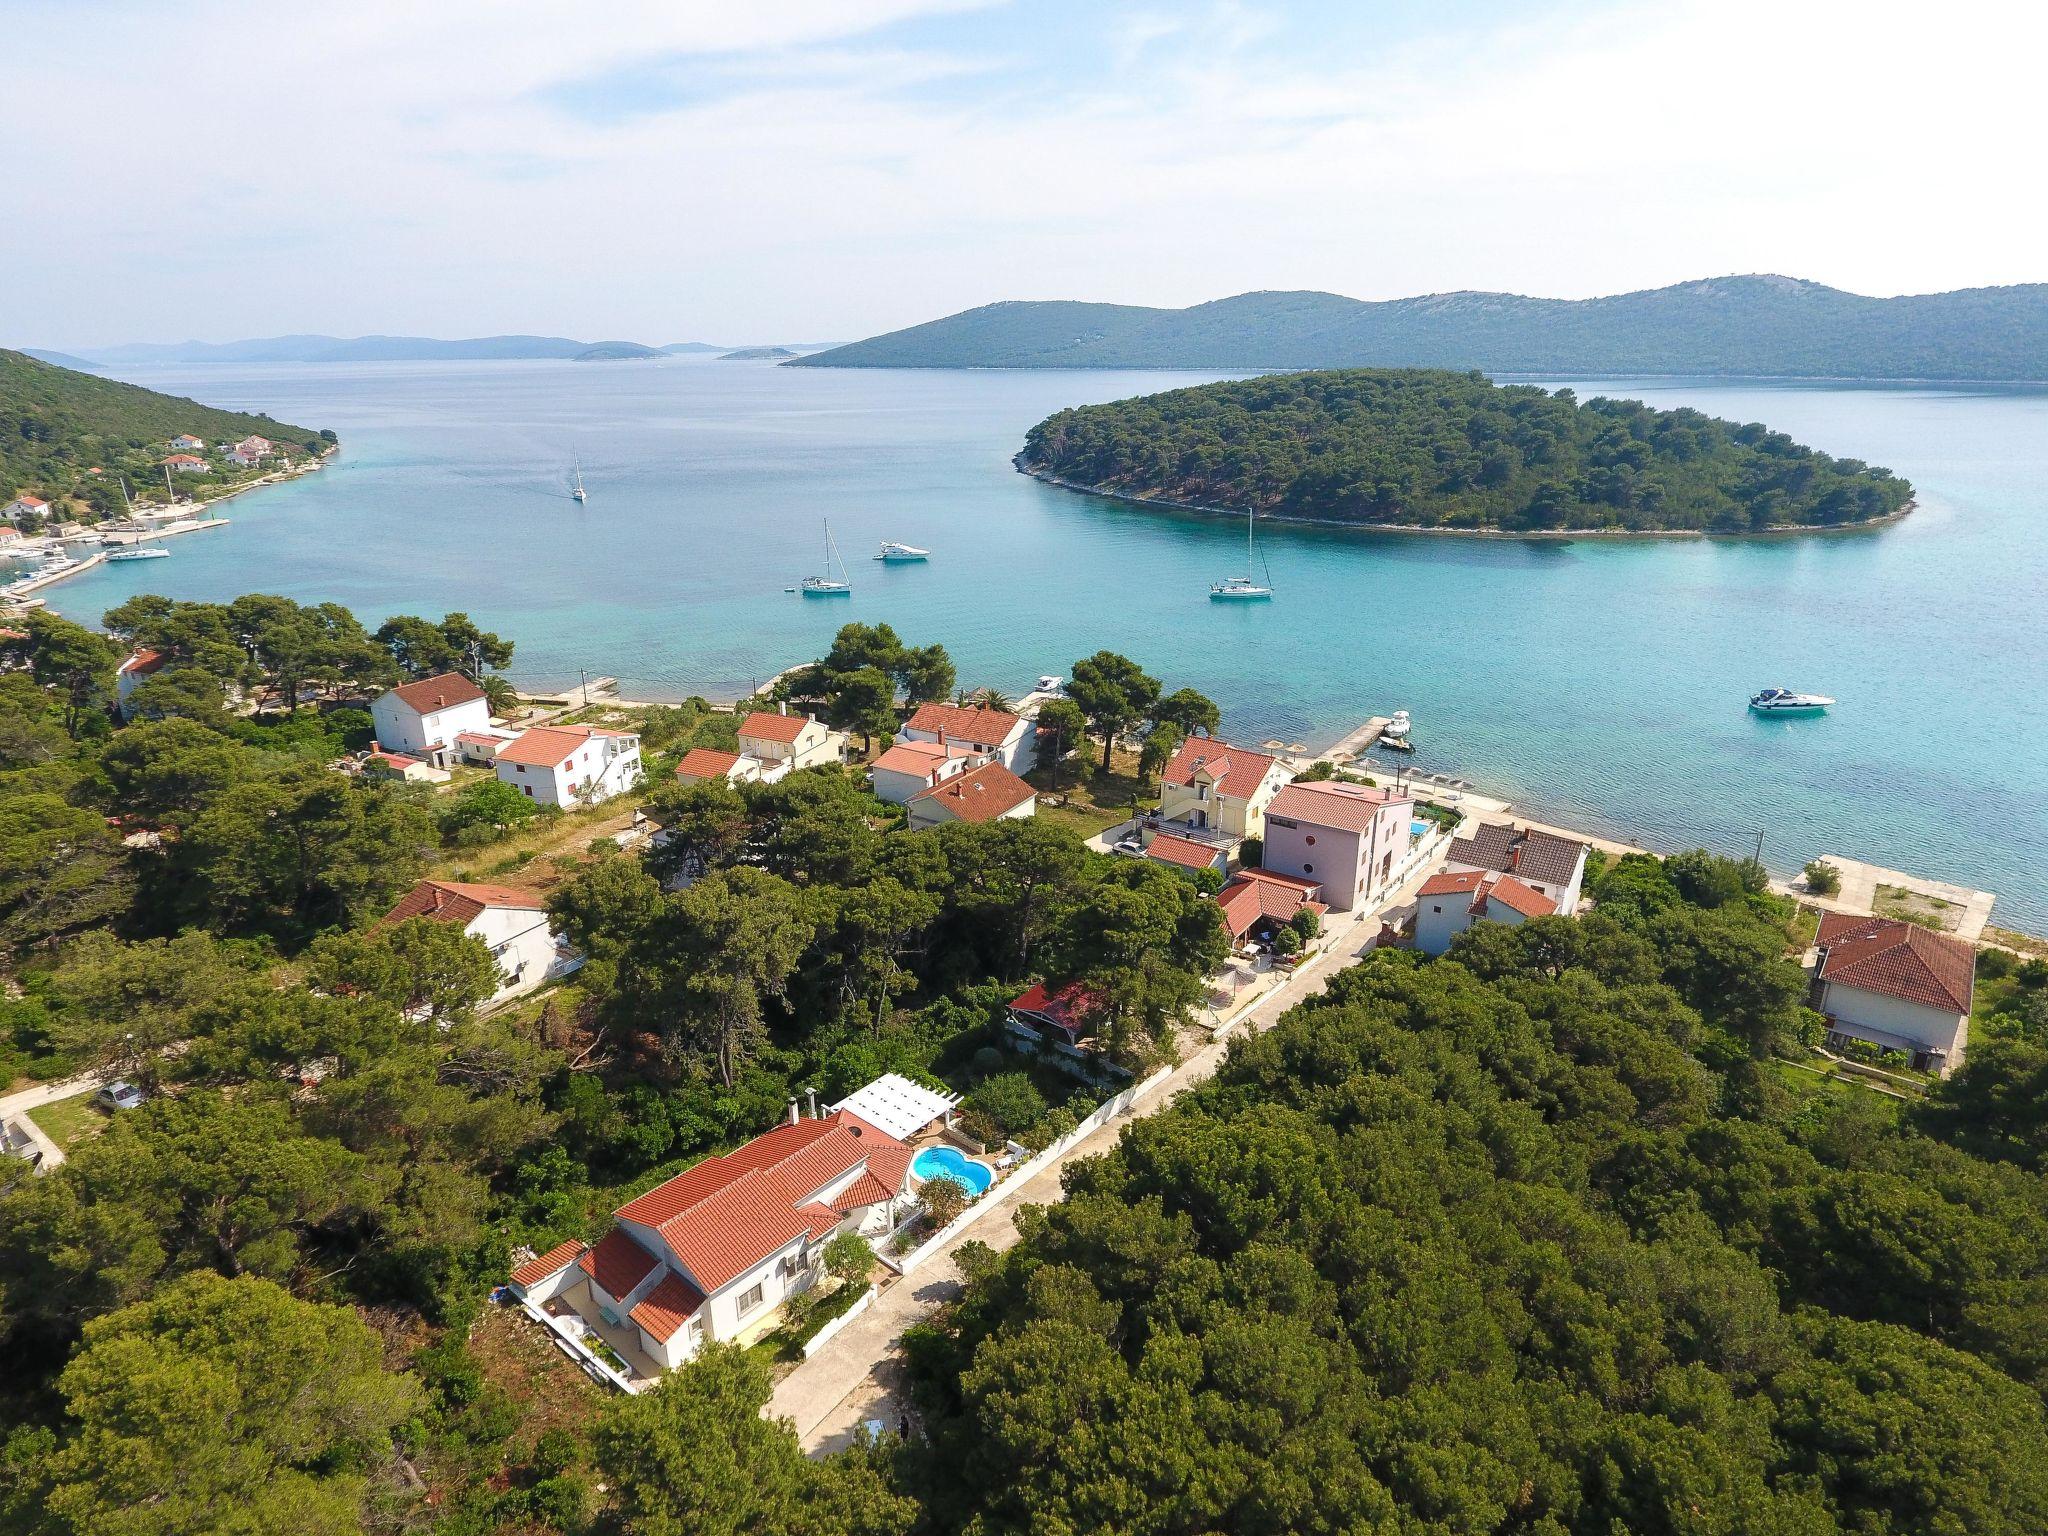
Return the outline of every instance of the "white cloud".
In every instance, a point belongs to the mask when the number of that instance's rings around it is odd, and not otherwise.
[[[290,14],[254,0],[216,0],[180,17],[175,48],[152,10],[0,5],[0,30],[51,113],[12,115],[0,216],[0,337],[49,344],[290,330],[551,331],[642,338],[805,339],[862,334],[1001,297],[1069,296],[1180,304],[1256,287],[1323,287],[1370,297],[1477,285],[1576,296],[1729,271],[1781,270],[1875,293],[2035,279],[2048,221],[2030,194],[2034,69],[2048,25],[2034,10],[1963,0],[1936,11],[1880,0],[1851,12],[1812,0],[1724,0],[1561,8],[1485,28],[1451,19],[1401,43],[1303,49],[1276,25],[1285,6],[1104,8],[1094,57],[967,52],[949,21],[966,0],[760,0],[747,4],[630,0],[597,10],[532,0],[380,0]],[[582,110],[609,80],[621,111]]]

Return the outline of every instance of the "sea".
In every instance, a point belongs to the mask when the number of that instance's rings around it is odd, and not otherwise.
[[[389,614],[462,612],[515,640],[514,680],[541,688],[609,675],[629,699],[729,698],[823,651],[842,622],[889,622],[909,643],[943,642],[966,683],[1017,693],[1102,647],[1132,655],[1168,686],[1198,688],[1220,703],[1227,737],[1324,747],[1373,714],[1412,711],[1419,769],[1460,778],[1532,815],[1661,848],[1754,852],[1782,873],[1828,851],[1999,893],[1994,922],[2048,932],[2048,389],[1671,379],[1536,380],[1767,424],[1826,451],[1888,466],[1917,485],[1918,511],[1880,530],[1747,541],[1475,540],[1261,524],[1258,552],[1277,594],[1271,603],[1211,604],[1209,583],[1246,568],[1242,521],[1147,510],[1042,484],[1011,465],[1029,426],[1056,409],[1202,382],[1219,375],[1120,371],[840,371],[701,358],[659,362],[521,362],[132,368],[120,376],[149,387],[338,433],[344,449],[327,470],[228,502],[229,527],[170,540],[171,559],[104,566],[45,592],[52,608],[88,622],[137,591],[219,601],[251,590],[346,603],[372,626]],[[1840,700],[1822,719],[1758,719],[1745,700],[1765,685],[1821,692]],[[791,590],[838,552],[853,595],[809,600]],[[883,566],[872,558],[883,539],[928,547],[928,564]],[[589,501],[568,495],[579,462]]]

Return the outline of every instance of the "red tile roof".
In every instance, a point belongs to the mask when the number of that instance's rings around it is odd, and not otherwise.
[[[164,665],[164,657],[157,651],[147,648],[134,650],[122,664],[119,670],[130,675],[154,673]]]
[[[1184,741],[1162,774],[1163,783],[1179,786],[1192,786],[1197,768],[1214,781],[1217,793],[1239,799],[1247,799],[1256,792],[1277,760],[1269,755],[1232,746],[1215,738],[1195,737]]]
[[[659,1262],[623,1229],[614,1228],[592,1248],[581,1255],[577,1262],[605,1293],[615,1299],[621,1299],[631,1292]]]
[[[1079,982],[1071,982],[1052,989],[1041,983],[1035,984],[1023,994],[1011,1000],[1009,1006],[1012,1011],[1036,1015],[1061,1028],[1076,1040],[1091,1027],[1094,1017],[1102,1011],[1105,999]]]
[[[1409,797],[1384,789],[1333,782],[1295,782],[1283,787],[1268,806],[1268,813],[1354,833],[1366,831],[1380,811],[1390,804],[1409,804]]]
[[[1975,949],[1967,942],[1898,920],[1829,913],[1822,915],[1816,941],[1824,955],[1818,972],[1823,980],[1954,1013],[1969,1013],[1973,1001]]]
[[[726,1155],[710,1158],[619,1208],[617,1217],[657,1228],[698,1286],[714,1292],[802,1235],[821,1236],[839,1223],[841,1215],[811,1199],[825,1185],[865,1163],[885,1199],[900,1189],[910,1149],[846,1115],[782,1125]]]
[[[426,879],[418,882],[381,921],[387,924],[418,918],[466,924],[488,908],[508,908],[525,911],[545,911],[545,899],[533,892],[500,885],[453,882]]]
[[[1418,890],[1418,897],[1449,895],[1469,895],[1477,889],[1486,877],[1481,870],[1441,870],[1428,878]]]
[[[1278,923],[1289,922],[1298,910],[1306,908],[1320,916],[1327,912],[1328,906],[1312,898],[1320,888],[1311,882],[1257,870],[1242,870],[1216,894],[1226,923],[1234,938],[1241,938],[1262,918]]]
[[[1525,917],[1552,915],[1557,911],[1556,903],[1540,892],[1511,875],[1503,875],[1494,881],[1485,894],[1489,901],[1497,900]]]
[[[676,768],[676,776],[681,779],[704,780],[728,777],[731,769],[743,760],[738,754],[707,747],[701,747],[689,750]]]
[[[1470,836],[1453,840],[1447,857],[1454,863],[1515,874],[1524,878],[1559,885],[1569,885],[1584,856],[1587,845],[1534,829],[1522,829],[1511,824],[1479,824]]]
[[[572,1239],[558,1245],[546,1252],[512,1269],[511,1278],[516,1285],[529,1286],[547,1278],[566,1268],[580,1256],[584,1247],[582,1241]]]
[[[934,743],[907,740],[891,746],[873,760],[870,769],[903,773],[928,778],[935,769],[956,756],[965,755],[965,749],[954,751]]]
[[[1000,746],[1010,739],[1024,723],[1021,717],[1007,711],[971,706],[926,703],[920,706],[905,725],[904,730],[924,732],[987,747]]]
[[[749,715],[740,724],[738,734],[743,738],[752,738],[784,744],[793,744],[806,726],[813,723],[803,715],[785,715],[769,712],[756,712]]]
[[[913,796],[910,803],[941,808],[954,819],[966,822],[985,822],[993,820],[1035,799],[1035,789],[1002,764],[992,762],[949,778]]]
[[[665,1343],[702,1307],[705,1297],[671,1269],[665,1276],[628,1314],[629,1318],[656,1341]]]
[[[465,675],[453,672],[401,685],[390,691],[417,713],[424,715],[486,697],[483,690]]]
[[[601,739],[630,737],[633,733],[604,730],[585,726],[563,727],[543,726],[530,728],[500,748],[496,758],[498,762],[553,768],[565,761],[589,742]]]
[[[1156,835],[1146,851],[1148,857],[1167,863],[1192,869],[1214,868],[1222,850],[1171,834],[1163,833]]]

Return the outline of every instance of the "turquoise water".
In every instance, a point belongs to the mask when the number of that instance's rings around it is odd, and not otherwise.
[[[994,1172],[988,1165],[968,1157],[952,1146],[936,1145],[920,1150],[910,1166],[911,1173],[920,1180],[943,1178],[958,1184],[972,1196],[980,1196],[994,1181]]]
[[[346,451],[329,471],[230,504],[232,528],[172,540],[173,559],[104,567],[46,594],[59,610],[88,619],[137,590],[216,599],[256,589],[345,602],[366,618],[459,608],[517,640],[516,678],[555,687],[588,672],[618,677],[629,696],[729,695],[820,651],[848,618],[890,621],[906,638],[946,643],[966,681],[1018,690],[1101,646],[1127,651],[1168,682],[1211,693],[1238,739],[1328,743],[1372,713],[1414,712],[1417,768],[1462,776],[1530,811],[1660,846],[1755,847],[1781,872],[1827,850],[1999,891],[2004,921],[2048,928],[2048,392],[2015,389],[1869,388],[1684,380],[1573,382],[1583,395],[1606,391],[1768,423],[1827,450],[1890,465],[1921,488],[1922,510],[1896,527],[1865,534],[1740,543],[1475,541],[1272,526],[1260,536],[1280,596],[1266,604],[1211,604],[1208,583],[1242,568],[1241,524],[1148,512],[1039,485],[1009,466],[1026,427],[1057,407],[1200,381],[1190,374],[816,370],[706,361],[659,364],[492,363],[135,370],[135,381],[340,432]],[[1780,684],[1841,699],[1825,719],[1761,721],[1743,707],[1756,688]],[[808,603],[782,590],[822,568],[825,516],[853,573],[851,600]],[[868,559],[883,538],[931,548],[929,565],[885,566]],[[581,509],[566,494],[577,453],[592,497]]]

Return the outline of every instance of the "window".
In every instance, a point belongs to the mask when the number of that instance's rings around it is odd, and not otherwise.
[[[1314,846],[1316,841],[1314,834],[1305,835],[1304,841],[1307,846]]]
[[[1441,914],[1443,910],[1442,906],[1439,904],[1437,905],[1433,905],[1431,910],[1433,914]]]
[[[1305,862],[1302,867],[1305,874],[1312,874],[1314,871],[1314,864]]]
[[[743,1316],[760,1305],[764,1298],[764,1282],[758,1282],[740,1295],[737,1304],[737,1314]]]

